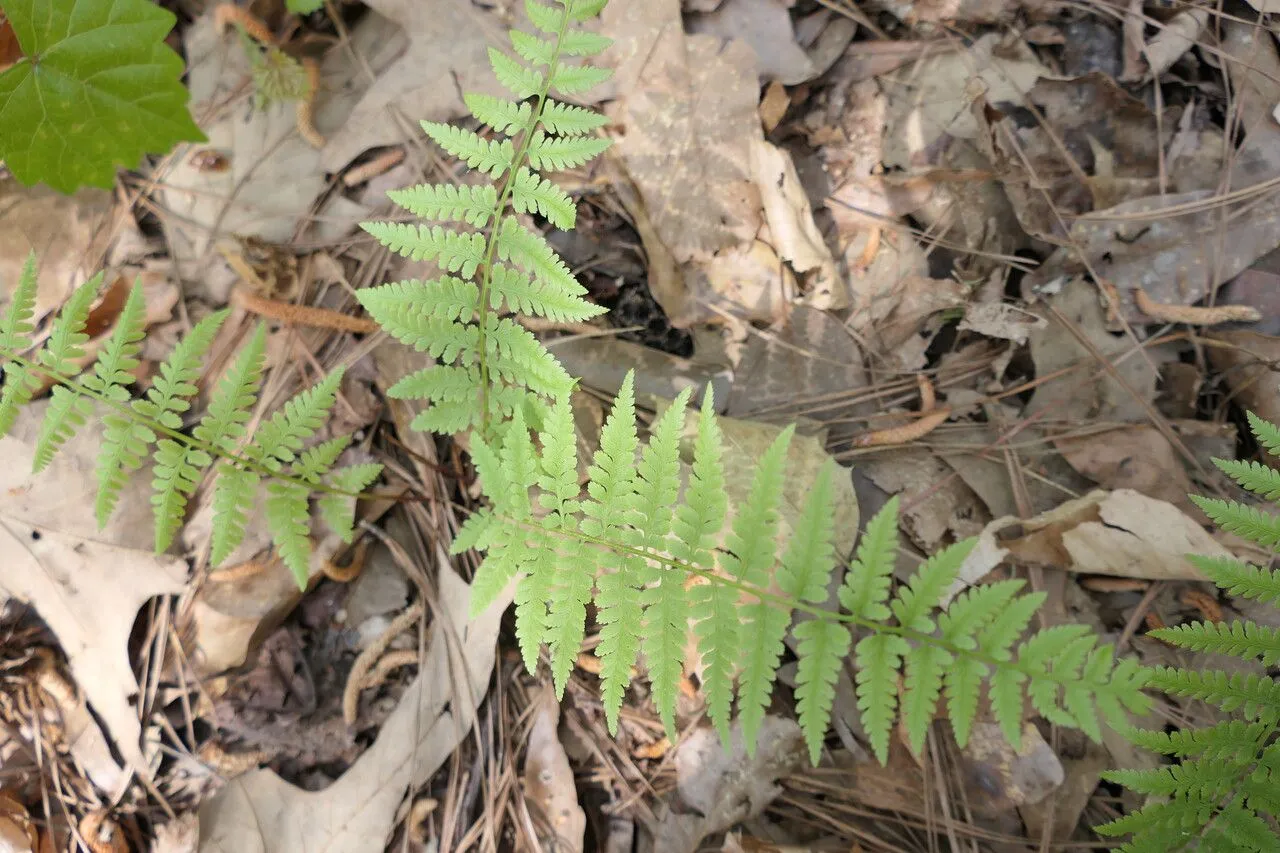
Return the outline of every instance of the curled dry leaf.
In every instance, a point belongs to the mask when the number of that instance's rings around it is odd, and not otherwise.
[[[1230,557],[1230,553],[1195,521],[1173,505],[1126,488],[1109,491],[1098,490],[1029,519],[1003,518],[992,521],[981,533],[980,545],[985,540],[988,565],[977,567],[988,571],[1008,556],[1021,563],[1062,569],[1077,573],[1158,580],[1204,580],[1204,575],[1185,558],[1189,554]]]
[[[972,792],[969,802],[979,814],[993,815],[1008,811],[1012,807],[1041,802],[1063,784],[1065,775],[1062,763],[1033,723],[1024,723],[1021,743],[1017,746],[1010,744],[997,723],[981,721],[975,723],[968,743],[962,751],[961,771],[969,781],[966,790]]]
[[[1106,489],[1130,489],[1174,505],[1187,512],[1195,512],[1187,495],[1195,490],[1169,440],[1154,427],[1147,425],[1136,425],[1078,438],[1058,439],[1053,443],[1070,465],[1077,471]]]

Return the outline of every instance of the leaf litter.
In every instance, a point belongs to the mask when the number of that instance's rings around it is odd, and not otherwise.
[[[618,79],[600,93],[617,146],[600,170],[559,176],[578,198],[579,229],[564,252],[593,297],[616,312],[590,327],[538,329],[585,387],[576,402],[583,445],[597,441],[599,405],[636,366],[643,406],[658,410],[684,387],[712,388],[733,439],[729,467],[746,472],[783,423],[802,420],[793,450],[811,469],[833,457],[854,467],[841,503],[840,546],[847,555],[859,524],[895,493],[904,502],[902,570],[963,536],[980,536],[956,586],[1017,576],[1047,594],[1046,619],[1084,621],[1154,664],[1170,653],[1144,631],[1248,603],[1214,598],[1184,553],[1252,555],[1237,537],[1210,534],[1188,491],[1240,499],[1207,458],[1269,458],[1237,434],[1244,409],[1280,421],[1275,188],[1279,59],[1270,33],[1206,9],[1134,4],[1127,14],[991,0],[886,3],[873,19],[847,0],[710,0],[615,3],[600,23]],[[760,751],[723,750],[705,724],[697,661],[691,658],[680,696],[681,738],[667,742],[643,687],[630,690],[616,741],[604,732],[591,654],[583,654],[560,706],[514,664],[499,609],[465,622],[467,562],[441,559],[469,483],[465,449],[409,432],[410,407],[384,396],[395,355],[351,330],[313,329],[271,318],[271,398],[338,362],[351,368],[336,415],[361,438],[352,453],[396,464],[405,482],[397,498],[361,503],[358,543],[318,540],[309,591],[301,595],[255,534],[228,570],[209,571],[206,483],[185,539],[170,557],[151,557],[146,478],[130,481],[121,516],[103,531],[79,524],[93,437],[71,448],[42,479],[27,477],[23,438],[0,441],[6,627],[44,651],[14,669],[60,712],[67,786],[50,801],[38,782],[16,787],[0,828],[23,837],[46,820],[63,841],[90,816],[156,844],[203,850],[532,849],[559,834],[571,849],[767,849],[941,849],[997,831],[1025,846],[1088,842],[1099,805],[1098,769],[1143,761],[1116,737],[1088,749],[1027,713],[1022,750],[979,739],[961,752],[941,725],[918,756],[894,739],[888,770],[869,762],[847,666],[837,685],[835,730],[816,773],[794,759],[794,666],[783,666]],[[268,17],[270,32],[321,68],[313,119],[324,145],[308,142],[291,104],[255,105],[248,53],[210,14],[181,25],[198,121],[210,141],[181,149],[116,194],[62,196],[2,186],[5,288],[30,247],[42,256],[40,314],[57,311],[74,285],[105,264],[110,282],[147,282],[149,315],[143,381],[190,322],[231,302],[234,317],[211,360],[209,387],[257,316],[238,287],[279,303],[351,314],[352,291],[404,271],[356,234],[354,223],[382,209],[381,190],[421,180],[465,180],[420,139],[415,121],[458,119],[463,91],[490,91],[484,51],[525,15],[521,3],[367,1],[305,18]],[[109,334],[118,311],[109,295],[96,309],[99,337]],[[809,473],[789,482],[784,517],[803,501]],[[0,740],[6,764],[36,751],[13,737]]]

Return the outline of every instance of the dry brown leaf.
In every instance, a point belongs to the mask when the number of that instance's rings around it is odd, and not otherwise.
[[[1205,580],[1203,574],[1187,560],[1187,554],[1228,557],[1232,555],[1192,519],[1172,504],[1126,489],[1111,491],[1097,490],[1030,519],[1002,518],[993,521],[982,531],[979,545],[988,560],[985,570],[993,568],[1007,556],[1025,564],[1057,568],[1077,573],[1160,580]]]
[[[1194,490],[1179,457],[1167,439],[1151,425],[1138,425],[1073,439],[1058,439],[1053,443],[1075,470],[1107,489],[1131,489],[1174,505],[1187,512],[1196,512],[1187,495]]]
[[[679,812],[666,807],[661,809],[656,822],[648,827],[653,836],[653,850],[665,853],[693,853],[705,837],[758,815],[783,791],[776,781],[798,770],[807,759],[800,728],[793,720],[768,715],[761,724],[753,756],[748,756],[739,724],[733,726],[731,752],[724,751],[715,730],[701,727],[681,741],[675,755],[678,797],[685,807]]]
[[[1150,42],[1145,46],[1144,53],[1147,65],[1146,74],[1147,79],[1158,77],[1166,71],[1196,44],[1208,22],[1210,14],[1209,10],[1202,8],[1188,8],[1178,13],[1164,25]]]
[[[901,73],[889,74],[881,80],[889,99],[885,139],[885,165],[912,169],[930,165],[935,144],[945,136],[974,140],[980,131],[971,106],[980,97],[997,107],[1006,101],[1020,106],[1024,95],[1047,70],[1021,41],[1003,45],[999,34],[991,33],[980,38],[965,52],[926,56]]]
[[[1030,334],[1031,354],[1038,374],[1044,376],[1074,366],[1081,366],[1079,370],[1038,386],[1024,414],[1048,411],[1053,418],[1089,419],[1126,422],[1144,422],[1148,416],[1144,403],[1150,403],[1155,397],[1156,375],[1147,359],[1159,357],[1159,352],[1131,353],[1134,345],[1127,337],[1118,337],[1107,332],[1105,314],[1096,288],[1081,278],[1069,282],[1047,301],[1065,320],[1045,308],[1037,308],[1036,313],[1046,320],[1047,326]],[[1090,380],[1088,372],[1102,370],[1103,366],[1073,333],[1071,326],[1080,332],[1100,355],[1115,365],[1115,370],[1141,398],[1136,400],[1109,372]]]
[[[419,673],[381,729],[376,741],[338,780],[321,792],[308,792],[287,783],[270,770],[258,770],[239,776],[200,808],[201,853],[293,853],[324,850],[330,853],[359,853],[383,847],[395,823],[397,810],[409,789],[423,785],[468,734],[474,720],[476,708],[485,695],[494,661],[493,650],[502,613],[510,599],[510,590],[474,621],[466,621],[470,589],[450,567],[446,556],[439,555],[438,600],[433,606],[434,617],[426,656]]]
[[[1061,786],[1065,778],[1063,766],[1036,726],[1031,723],[1024,723],[1021,744],[1015,747],[1009,743],[998,724],[985,721],[974,722],[970,740],[961,752],[961,771],[968,780],[969,802],[979,814],[990,815],[1008,811],[1011,807],[1040,802]]]
[[[752,178],[759,189],[770,241],[780,257],[787,262],[796,273],[809,273],[804,301],[813,307],[826,310],[841,310],[850,303],[847,287],[837,273],[834,260],[814,220],[810,203],[788,152],[758,138],[751,143]]]
[[[139,608],[150,598],[182,591],[188,568],[183,561],[87,538],[59,529],[61,516],[32,516],[22,498],[22,485],[0,489],[0,552],[7,556],[0,568],[0,584],[5,594],[30,605],[52,630],[67,656],[71,674],[106,727],[108,735],[132,770],[143,777],[151,776],[141,748],[142,729],[132,700],[139,691],[128,656],[128,643]],[[66,509],[78,517],[92,517],[92,489],[85,483],[73,484],[64,479],[61,486],[77,497],[82,505]],[[13,439],[0,440],[0,453],[12,449]],[[11,470],[20,464],[16,458],[3,467]]]
[[[541,812],[554,835],[550,846],[554,849],[582,853],[587,818],[578,801],[573,772],[557,731],[561,708],[550,685],[543,688],[536,699],[536,709],[527,742],[524,772],[525,797]]]
[[[688,32],[709,34],[725,41],[739,40],[751,46],[756,56],[756,69],[761,82],[776,81],[786,85],[795,85],[813,78],[818,72],[810,58],[796,42],[787,3],[782,0],[723,0],[715,11],[690,17],[687,24]]]
[[[715,252],[755,238],[760,222],[758,193],[751,179],[750,142],[762,135],[756,112],[758,90],[754,76],[754,56],[748,45],[735,40],[724,46],[717,37],[684,34],[678,0],[656,0],[644,3],[615,3],[605,7],[602,31],[615,40],[618,85],[623,97],[614,115],[623,131],[617,150],[639,191],[657,234],[679,262],[708,259]]]
[[[114,206],[111,193],[101,190],[85,188],[69,196],[54,191],[42,185],[23,187],[11,176],[0,180],[0,208],[5,212],[0,219],[0,246],[5,247],[0,262],[0,300],[7,304],[9,294],[16,285],[29,252],[36,252],[39,273],[35,312],[37,319],[60,308],[74,289],[102,268],[111,235],[111,219]]]
[[[969,330],[991,337],[1009,340],[1019,343],[1025,343],[1031,332],[1047,327],[1047,321],[1019,306],[1000,302],[982,302],[966,305],[965,314],[958,327],[961,330]]]

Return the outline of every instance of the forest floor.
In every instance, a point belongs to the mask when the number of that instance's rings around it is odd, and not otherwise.
[[[106,190],[63,196],[0,177],[0,301],[32,249],[40,258],[39,316],[56,313],[77,284],[105,267],[108,287],[90,322],[97,341],[112,329],[128,287],[140,277],[148,296],[144,372],[153,370],[197,319],[226,306],[232,313],[213,349],[207,388],[260,318],[269,321],[267,410],[337,364],[347,365],[334,424],[386,469],[401,498],[361,504],[356,544],[317,539],[321,568],[302,595],[256,526],[228,568],[208,565],[210,506],[203,490],[171,558],[151,556],[149,484],[138,477],[106,531],[93,525],[95,434],[80,434],[47,474],[29,475],[36,409],[0,445],[0,523],[10,518],[109,546],[57,557],[31,549],[42,583],[16,583],[25,561],[0,557],[0,837],[12,851],[608,851],[990,851],[1000,853],[1107,847],[1090,829],[1138,803],[1099,777],[1104,768],[1152,766],[1153,760],[1110,732],[1101,744],[1029,716],[1021,751],[983,723],[964,750],[937,724],[919,756],[895,736],[887,768],[869,756],[846,667],[822,764],[811,768],[793,722],[793,668],[784,667],[758,752],[723,751],[707,727],[695,664],[680,695],[680,740],[670,743],[640,682],[628,692],[617,738],[606,732],[589,638],[562,702],[521,664],[508,615],[464,616],[473,559],[445,555],[476,490],[464,448],[408,429],[415,410],[384,392],[406,369],[404,350],[383,336],[315,325],[297,306],[357,317],[356,289],[431,273],[380,248],[357,224],[390,213],[386,190],[466,173],[423,138],[416,121],[462,119],[462,92],[492,90],[484,51],[525,19],[515,0],[336,0],[300,19],[275,0],[248,2],[287,56],[315,61],[321,77],[306,124],[289,95],[290,62],[221,26],[212,2],[168,0],[180,21],[170,41],[188,60],[193,113],[211,141],[180,148]],[[577,231],[547,235],[607,314],[594,323],[539,330],[583,387],[574,399],[582,443],[590,448],[625,369],[635,368],[643,395],[672,398],[683,386],[713,387],[734,455],[753,461],[782,426],[797,421],[815,460],[834,457],[853,478],[844,541],[892,495],[902,496],[900,573],[947,544],[978,535],[985,558],[967,562],[966,583],[1015,576],[1047,594],[1042,623],[1081,622],[1146,664],[1197,665],[1196,657],[1146,635],[1152,627],[1243,616],[1280,628],[1280,615],[1203,583],[1186,552],[1256,554],[1238,538],[1212,531],[1187,494],[1236,495],[1210,458],[1269,460],[1242,428],[1246,410],[1280,423],[1280,58],[1266,0],[1222,4],[1086,0],[615,0],[601,22],[618,75],[591,102],[613,118],[614,148],[589,168],[556,176],[579,202]],[[1204,707],[1158,701],[1150,725],[1207,721]]]

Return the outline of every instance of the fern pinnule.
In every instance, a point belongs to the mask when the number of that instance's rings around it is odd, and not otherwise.
[[[1206,498],[1196,495],[1190,495],[1191,500],[1216,524],[1222,529],[1249,539],[1265,548],[1275,550],[1280,548],[1280,516],[1239,502]]]
[[[36,297],[38,292],[35,254],[30,252],[3,318],[0,322],[0,346],[10,357],[32,347],[33,322]],[[26,366],[11,360],[4,365],[4,385],[0,392],[0,438],[10,432],[22,407],[29,403],[39,386],[39,381]]]
[[[1151,636],[1192,651],[1230,655],[1248,660],[1256,659],[1269,668],[1280,661],[1280,629],[1265,627],[1252,622],[1237,621],[1229,623],[1198,622],[1157,629],[1149,632]]]
[[[409,188],[389,191],[388,199],[420,218],[437,221],[451,221],[462,222],[478,228],[487,225],[497,201],[496,189],[490,184],[474,186],[459,186],[451,184],[424,184]]]
[[[1273,454],[1280,453],[1280,427],[1251,412],[1246,412],[1246,416],[1252,432],[1260,444],[1269,452]]]
[[[896,555],[897,537],[898,497],[893,495],[868,523],[858,546],[856,557],[850,565],[839,593],[840,602],[852,616],[873,621],[885,621],[892,615],[887,603]]]
[[[90,340],[85,330],[90,310],[99,292],[103,276],[99,273],[76,289],[54,321],[48,340],[37,356],[39,362],[56,376],[69,376],[78,372],[77,361],[85,356],[83,346]],[[60,446],[84,423],[91,411],[91,403],[70,387],[58,384],[53,389],[48,410],[39,430],[33,456],[33,471],[38,472],[47,467]]]
[[[1209,557],[1198,555],[1189,555],[1188,560],[1217,585],[1231,594],[1271,604],[1280,604],[1280,571],[1261,568],[1230,557]]]
[[[779,508],[784,485],[787,453],[794,434],[794,425],[781,431],[761,458],[745,502],[735,511],[721,560],[721,569],[724,574],[754,588],[768,589],[774,573],[780,523]],[[753,745],[769,698],[782,649],[782,640],[791,615],[788,609],[759,599],[738,604],[738,591],[730,587],[727,602],[738,611],[731,618],[739,637],[738,649],[734,650],[727,631],[722,638],[725,648],[724,657],[729,674],[739,668],[738,709],[745,742]],[[727,738],[728,714],[726,708],[721,735]]]

